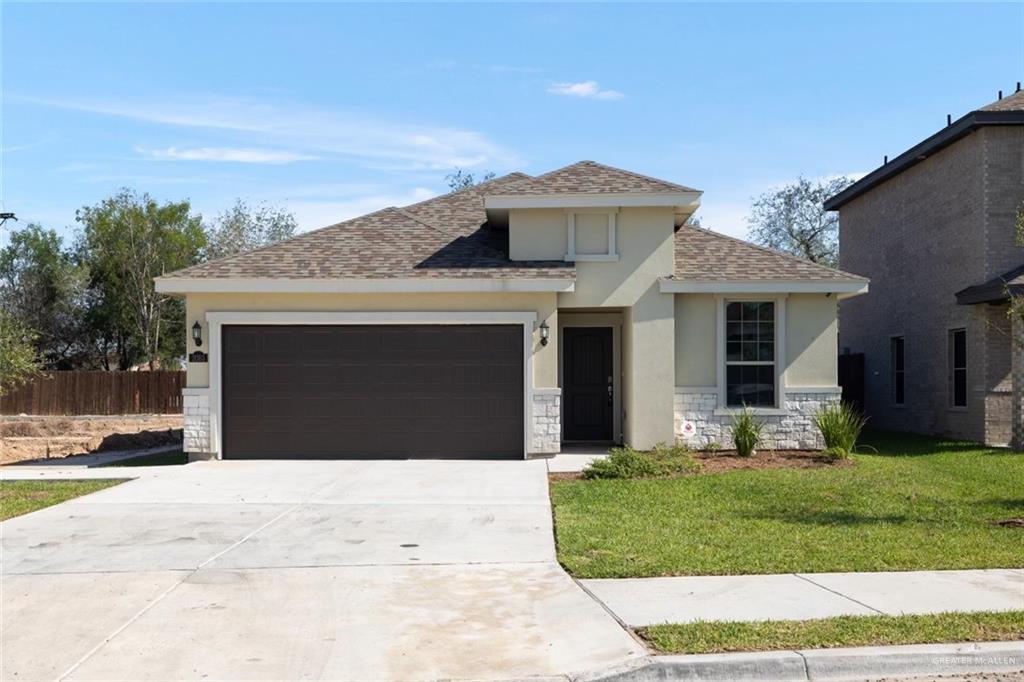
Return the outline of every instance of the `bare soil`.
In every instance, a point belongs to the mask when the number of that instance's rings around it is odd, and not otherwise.
[[[855,464],[853,460],[833,458],[816,451],[778,450],[774,451],[759,451],[751,457],[743,457],[731,451],[724,451],[716,453],[708,452],[698,452],[693,455],[702,465],[702,473],[716,473],[740,469],[792,469],[833,468],[851,466]]]
[[[104,451],[138,449],[182,442],[183,417],[179,415],[115,415],[91,417],[41,416],[0,416],[0,465],[40,458],[64,457]]]

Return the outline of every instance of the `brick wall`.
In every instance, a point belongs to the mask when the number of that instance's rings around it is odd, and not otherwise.
[[[1012,219],[1016,205],[1024,195],[1024,128],[981,128],[843,206],[840,212],[840,268],[871,278],[871,293],[842,302],[840,309],[840,345],[865,354],[865,399],[872,426],[998,442],[1008,435],[1008,339],[999,328],[999,307],[958,305],[953,294],[1024,263],[1024,249],[1015,245]],[[949,405],[947,340],[950,328],[967,328],[968,356],[968,408],[956,410]],[[889,336],[905,336],[906,402],[903,408],[890,405]]]

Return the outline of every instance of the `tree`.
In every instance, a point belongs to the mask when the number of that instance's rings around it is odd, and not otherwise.
[[[297,225],[294,215],[282,208],[263,203],[252,206],[238,198],[233,206],[219,214],[207,229],[207,244],[205,255],[207,259],[213,259],[248,251],[280,241],[294,235]]]
[[[478,181],[473,174],[468,172],[464,172],[462,169],[457,167],[454,172],[445,176],[445,180],[451,190],[456,191],[462,190],[490,180],[496,177],[495,173],[490,171],[485,172]]]
[[[185,351],[184,308],[182,302],[154,291],[154,277],[197,263],[206,243],[200,215],[192,215],[189,201],[160,204],[147,194],[125,189],[92,207],[84,207],[76,213],[76,218],[83,226],[78,247],[81,261],[89,267],[91,288],[97,293],[96,320],[101,323],[118,339],[121,369],[125,369],[143,360],[152,370],[160,361],[171,361],[182,357]]]
[[[23,383],[40,368],[35,348],[34,333],[27,326],[5,310],[0,309],[0,396]]]
[[[751,214],[747,219],[751,241],[824,265],[835,267],[838,262],[838,218],[835,213],[825,211],[823,205],[824,201],[852,184],[852,178],[843,176],[814,182],[800,176],[796,182],[774,191],[763,194],[753,200]]]
[[[36,354],[47,368],[70,369],[85,363],[90,353],[89,344],[83,340],[83,321],[87,304],[87,273],[85,268],[75,263],[71,253],[65,250],[61,237],[54,231],[43,229],[39,224],[30,224],[23,229],[11,232],[9,245],[0,250],[0,306],[11,318],[32,330]]]

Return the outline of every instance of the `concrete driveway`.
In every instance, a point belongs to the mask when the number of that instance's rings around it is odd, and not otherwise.
[[[644,655],[641,647],[556,565],[544,462],[389,461],[377,462],[263,462],[205,462],[147,472],[134,481],[2,523],[2,679],[7,680],[344,680],[507,679],[581,672]]]

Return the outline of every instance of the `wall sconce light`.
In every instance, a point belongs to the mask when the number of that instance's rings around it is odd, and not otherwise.
[[[197,320],[192,327],[192,337],[194,341],[196,346],[202,346],[202,328],[199,322]]]
[[[539,328],[540,332],[540,342],[542,346],[548,345],[550,330],[549,326],[545,320],[541,324]]]

